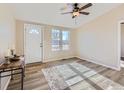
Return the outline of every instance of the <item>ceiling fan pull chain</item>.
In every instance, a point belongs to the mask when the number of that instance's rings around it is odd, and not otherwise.
[[[77,24],[77,16],[75,19],[75,24]]]

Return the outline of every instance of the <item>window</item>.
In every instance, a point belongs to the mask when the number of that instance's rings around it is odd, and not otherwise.
[[[28,32],[31,34],[39,34],[39,31],[36,29],[32,29]]]
[[[69,31],[62,31],[62,50],[68,50],[69,48]]]
[[[60,50],[60,31],[58,30],[53,29],[52,32],[52,50],[55,51]]]
[[[66,50],[70,49],[69,48],[69,31],[62,31],[60,30],[52,29],[52,51]]]

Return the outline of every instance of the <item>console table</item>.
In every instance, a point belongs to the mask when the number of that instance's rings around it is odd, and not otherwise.
[[[21,77],[21,90],[23,90],[23,82],[24,82],[24,72],[25,72],[25,61],[24,61],[24,57],[22,56],[21,56],[19,61],[13,61],[13,62],[10,62],[10,64],[5,64],[5,62],[0,66],[0,79],[8,76],[11,76],[11,79],[13,79],[13,77],[14,75],[20,74]],[[4,73],[4,72],[11,72],[10,74],[7,74],[7,75],[2,75],[2,73]],[[1,81],[1,80],[0,80]],[[1,83],[1,82],[0,83]]]

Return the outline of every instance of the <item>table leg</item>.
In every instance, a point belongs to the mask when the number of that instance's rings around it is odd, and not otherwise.
[[[24,78],[25,76],[25,65],[23,69],[24,73]]]
[[[13,80],[13,69],[11,69],[11,80]]]
[[[24,80],[24,68],[20,69],[22,70],[21,73],[21,90],[23,90]]]
[[[0,75],[0,91],[1,89],[1,84],[2,86],[1,81],[1,72]]]

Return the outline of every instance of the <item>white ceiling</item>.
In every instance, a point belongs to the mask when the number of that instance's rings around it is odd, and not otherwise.
[[[11,4],[11,5],[14,10],[16,19],[24,20],[26,21],[30,21],[46,24],[60,26],[68,27],[72,28],[76,28],[80,26],[81,25],[85,24],[85,23],[90,21],[95,18],[109,11],[113,8],[118,6],[119,4],[103,3],[99,4],[101,3],[94,3],[93,6],[85,10],[90,12],[90,15],[86,16],[85,15],[81,15],[75,20],[76,19],[72,19],[72,15],[70,14],[65,15],[61,15],[61,11],[62,12],[70,11],[70,9],[69,9],[62,11],[60,9],[65,6],[67,5],[63,3],[62,4],[58,3],[54,4],[55,3],[42,3],[40,4]],[[80,4],[83,5],[85,4]],[[76,24],[75,22],[76,20]]]

